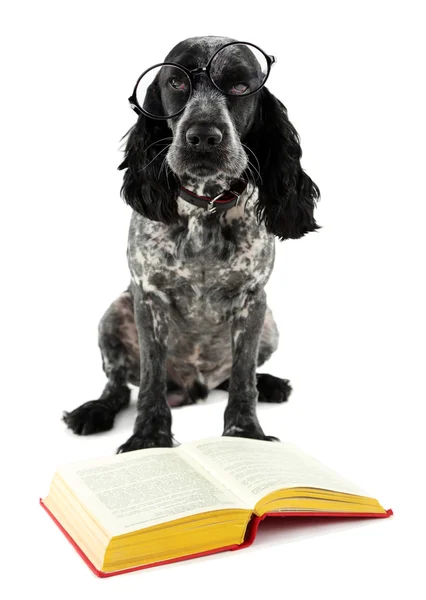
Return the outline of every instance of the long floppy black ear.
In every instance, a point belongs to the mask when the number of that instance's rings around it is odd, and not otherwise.
[[[121,193],[124,199],[135,211],[152,220],[170,224],[178,221],[177,202],[179,187],[177,179],[173,173],[168,172],[168,167],[163,163],[168,147],[172,140],[172,133],[165,120],[156,120],[143,115],[138,116],[138,121],[129,132],[125,150],[125,158],[118,168],[125,171]],[[154,81],[148,89],[144,104],[145,108],[156,114],[161,114],[162,106],[158,87]]]
[[[261,178],[259,185],[259,196],[256,207],[256,213],[260,222],[264,222],[268,231],[282,240],[290,238],[296,239],[319,228],[314,218],[314,209],[320,196],[319,188],[301,168],[300,161],[302,153],[298,134],[288,119],[286,107],[266,88],[262,88],[260,94],[256,117],[253,124],[244,141],[258,159]]]

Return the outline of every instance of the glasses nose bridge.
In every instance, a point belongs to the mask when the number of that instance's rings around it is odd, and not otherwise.
[[[200,75],[204,75],[207,77],[208,77],[207,72],[207,67],[205,66],[203,67],[198,67],[195,69],[190,70],[191,79],[195,80],[194,79],[194,78]]]
[[[190,70],[191,74],[195,75],[201,73],[208,71],[206,66],[203,67],[198,67],[195,69]]]

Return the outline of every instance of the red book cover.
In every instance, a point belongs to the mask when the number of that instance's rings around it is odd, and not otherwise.
[[[171,563],[190,559],[226,551],[227,550],[238,550],[250,546],[254,541],[261,521],[268,517],[282,518],[293,517],[317,517],[360,518],[389,518],[393,513],[392,509],[387,510],[385,514],[367,513],[350,513],[328,512],[302,512],[268,513],[260,517],[255,515],[252,518],[247,528],[246,536],[243,543],[224,547],[180,557],[118,571],[107,573],[101,571],[96,568],[73,539],[49,510],[40,498],[40,504],[56,524],[81,557],[86,563],[95,575],[102,578],[108,577]]]

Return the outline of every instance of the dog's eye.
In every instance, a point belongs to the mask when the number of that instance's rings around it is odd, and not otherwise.
[[[174,77],[169,79],[169,83],[174,89],[181,90],[186,90],[187,88],[187,83],[185,80],[177,78],[178,77]]]
[[[249,88],[249,86],[245,83],[243,82],[239,82],[241,83],[236,84],[230,89],[230,93],[233,94],[243,94],[247,92]]]

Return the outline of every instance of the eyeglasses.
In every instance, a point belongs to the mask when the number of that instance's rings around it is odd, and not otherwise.
[[[203,75],[207,76],[216,89],[226,96],[239,97],[246,97],[256,93],[264,86],[276,58],[267,54],[254,44],[242,42],[229,42],[217,50],[205,67],[199,67],[191,70],[183,66],[170,62],[157,64],[143,72],[137,81],[132,94],[129,99],[130,106],[138,114],[142,114],[155,119],[168,119],[176,116],[183,111],[193,92],[195,77]]]

